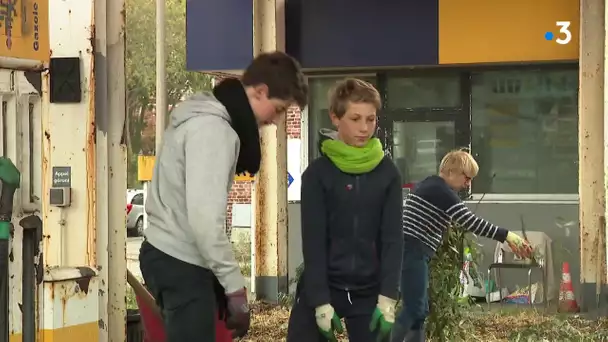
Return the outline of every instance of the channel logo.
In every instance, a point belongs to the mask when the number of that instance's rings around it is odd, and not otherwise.
[[[544,35],[545,40],[550,41],[556,40],[554,41],[561,45],[565,45],[569,43],[572,38],[572,34],[569,28],[570,28],[571,22],[569,21],[557,21],[555,25],[559,28],[558,35],[555,34],[551,31],[547,31]]]

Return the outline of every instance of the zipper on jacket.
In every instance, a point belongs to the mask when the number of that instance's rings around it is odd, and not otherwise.
[[[359,195],[359,176],[355,176],[355,198],[353,202],[354,202],[355,206],[354,210],[355,214],[354,213],[353,230],[354,241],[356,245],[358,233],[358,210],[357,206]],[[353,252],[352,263],[351,268],[352,266],[352,271],[356,271],[356,252]]]

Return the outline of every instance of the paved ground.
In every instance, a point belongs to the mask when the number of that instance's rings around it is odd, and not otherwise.
[[[127,267],[137,278],[141,279],[141,272],[139,266],[139,262],[138,260],[140,247],[144,237],[127,237],[127,248],[126,252],[127,260]]]

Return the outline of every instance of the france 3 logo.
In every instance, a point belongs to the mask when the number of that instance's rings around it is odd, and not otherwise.
[[[565,45],[569,43],[572,38],[572,34],[570,30],[571,21],[556,21],[556,25],[559,29],[558,34],[554,34],[552,31],[548,31],[543,35],[547,41],[551,41],[555,40],[555,42],[561,45]]]

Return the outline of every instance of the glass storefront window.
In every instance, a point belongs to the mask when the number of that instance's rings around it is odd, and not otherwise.
[[[480,166],[480,173],[473,183],[473,192],[478,193],[509,194],[570,194],[578,192],[578,120],[577,105],[578,73],[575,69],[566,71],[502,71],[477,73],[472,75],[472,149]]]
[[[397,121],[393,123],[392,137],[393,141],[393,149],[392,158],[401,173],[404,184],[410,184],[420,181],[429,176],[437,173],[439,166],[441,160],[446,153],[454,148],[454,136],[455,130],[453,121],[443,122],[444,121],[429,122],[399,122]]]
[[[390,76],[387,81],[387,88],[388,100],[387,105],[388,109],[439,108],[453,108],[461,106],[460,83],[460,79],[458,76],[436,77],[408,77]]]
[[[319,140],[319,130],[325,128],[334,129],[330,119],[328,109],[329,105],[328,100],[329,92],[336,82],[343,79],[345,77],[320,77],[318,78],[309,78],[310,98],[308,109],[309,128],[308,133],[308,152],[310,161],[316,159],[320,154],[318,146]],[[363,77],[353,76],[376,85],[375,77]]]

